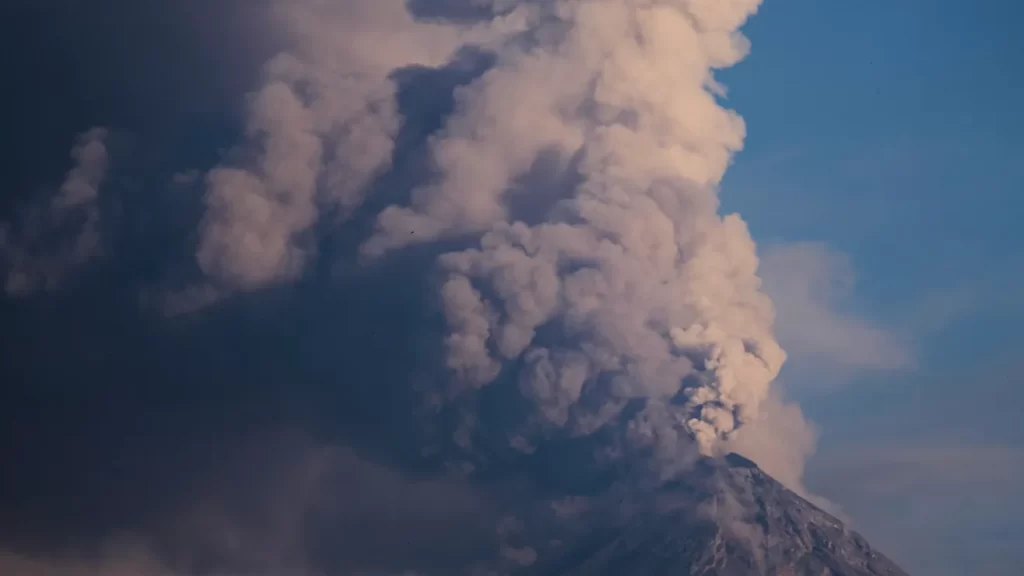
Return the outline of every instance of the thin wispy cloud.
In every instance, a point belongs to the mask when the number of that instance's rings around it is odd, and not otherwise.
[[[761,270],[765,290],[772,298],[778,311],[777,332],[790,357],[786,380],[797,386],[826,388],[837,385],[862,372],[886,372],[913,368],[916,364],[913,334],[905,334],[897,327],[885,326],[866,318],[850,308],[855,290],[855,272],[849,257],[817,242],[771,244],[762,251]]]
[[[58,289],[74,274],[100,255],[102,249],[100,193],[106,179],[110,163],[107,147],[108,129],[94,128],[79,136],[71,152],[74,165],[54,194],[31,199],[30,204],[22,207],[15,222],[0,223],[0,255],[4,268],[6,292],[10,295],[21,296],[40,291],[52,291]]]

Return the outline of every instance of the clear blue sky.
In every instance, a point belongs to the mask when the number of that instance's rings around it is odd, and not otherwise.
[[[810,352],[792,361],[786,384],[820,432],[819,450],[807,469],[809,486],[838,501],[866,536],[916,574],[1015,574],[1024,559],[1024,531],[1014,519],[1024,514],[1020,478],[1024,473],[1024,426],[1018,418],[1024,405],[1024,360],[1018,352],[1024,343],[1024,233],[1017,223],[1024,214],[1024,145],[1019,137],[1024,129],[1024,40],[1017,30],[1024,4],[1007,1],[889,0],[826,3],[819,0],[769,0],[745,30],[754,44],[749,60],[721,76],[729,86],[729,104],[747,120],[748,144],[722,185],[725,208],[743,213],[764,251],[785,250],[795,242],[824,242],[832,258],[847,257],[855,284],[837,310],[900,342],[912,360],[895,367]],[[818,370],[802,370],[799,361],[816,361]],[[780,324],[794,321],[780,305]]]

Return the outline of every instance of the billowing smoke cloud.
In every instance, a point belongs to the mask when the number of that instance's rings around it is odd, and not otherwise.
[[[650,2],[638,0],[566,1],[520,4],[531,9],[533,28],[501,47],[495,66],[459,94],[458,108],[431,146],[440,174],[437,181],[414,190],[410,207],[390,206],[379,217],[376,233],[362,247],[370,258],[406,245],[470,233],[484,233],[478,248],[442,255],[440,265],[449,277],[441,292],[449,325],[447,364],[457,376],[448,394],[455,396],[493,383],[506,366],[520,365],[518,389],[536,407],[524,432],[527,437],[558,429],[585,436],[620,418],[631,401],[644,403],[625,423],[624,438],[631,447],[649,449],[666,462],[677,459],[695,441],[704,454],[754,418],[786,356],[772,335],[773,306],[760,291],[755,245],[738,215],[719,216],[716,186],[745,135],[742,120],[717,102],[723,91],[712,76],[713,70],[734,64],[746,54],[747,43],[737,30],[758,6],[759,0]],[[536,221],[516,220],[510,208],[516,195],[531,194],[515,184],[543,157],[553,155],[575,179],[573,190]]]
[[[196,291],[212,297],[220,291],[247,290],[276,281],[297,278],[315,254],[314,226],[322,214],[345,220],[362,202],[366,187],[375,176],[389,167],[400,122],[395,103],[396,86],[390,75],[398,68],[413,66],[437,66],[445,63],[464,42],[485,41],[490,32],[415,20],[401,0],[360,1],[352,0],[334,1],[305,0],[275,3],[275,15],[285,29],[292,48],[266,63],[264,85],[249,97],[246,120],[247,144],[237,151],[240,160],[214,168],[206,176],[206,210],[196,256],[199,267],[212,285]]]
[[[101,250],[100,225],[100,190],[107,176],[109,159],[106,143],[108,132],[105,128],[93,128],[79,136],[71,152],[74,166],[67,174],[56,194],[26,208],[17,222],[0,224],[0,257],[4,262],[6,275],[5,288],[9,295],[26,295],[40,290],[49,291],[57,289],[75,272],[98,256]]]
[[[516,449],[528,452],[553,432],[578,437],[614,429],[615,445],[653,454],[657,462],[670,463],[696,451],[707,454],[756,417],[786,356],[772,334],[774,306],[760,290],[756,247],[738,215],[719,216],[716,187],[745,136],[743,120],[718,102],[725,93],[712,74],[743,59],[749,46],[738,30],[761,0],[583,0],[475,2],[490,9],[493,19],[471,24],[416,20],[401,0],[285,3],[281,15],[295,38],[295,48],[266,65],[266,85],[248,103],[249,161],[240,167],[221,166],[207,174],[207,205],[196,259],[209,281],[204,297],[297,277],[315,253],[315,224],[327,208],[344,216],[360,204],[368,183],[389,166],[399,121],[391,72],[404,66],[442,66],[463,46],[481,47],[494,53],[494,66],[455,94],[456,109],[429,145],[437,177],[412,191],[409,205],[386,207],[360,251],[369,260],[412,244],[479,237],[478,247],[441,255],[443,309],[449,325],[446,362],[453,376],[443,395],[465,399],[492,383],[513,381],[533,409],[505,435]],[[479,418],[466,410],[458,441],[468,448]],[[541,163],[561,186],[529,180]]]
[[[655,471],[667,475],[696,455],[731,449],[762,455],[773,472],[795,486],[813,440],[795,408],[781,403],[769,388],[787,357],[773,336],[774,306],[761,289],[755,245],[738,215],[720,215],[716,188],[745,135],[743,120],[720,104],[725,91],[712,74],[743,59],[748,45],[738,30],[761,0],[476,0],[467,2],[491,15],[481,21],[425,20],[412,16],[404,0],[280,0],[277,13],[290,38],[290,49],[266,64],[264,83],[247,101],[245,142],[203,177],[205,206],[195,256],[203,281],[166,302],[176,311],[300,276],[316,255],[320,226],[348,218],[362,205],[375,180],[391,167],[402,118],[396,100],[395,71],[409,67],[442,68],[467,48],[493,53],[491,68],[454,92],[455,109],[428,145],[435,175],[411,191],[409,203],[383,209],[360,250],[367,264],[415,244],[437,246],[442,312],[447,324],[444,362],[449,374],[436,396],[462,418],[452,440],[471,453],[496,425],[507,448],[528,454],[552,439],[595,439],[603,456],[649,455]],[[266,522],[248,522],[253,506],[202,508],[200,549],[226,555],[236,572],[307,569],[304,537],[311,522],[337,539],[320,547],[344,551],[346,566],[378,566],[359,554],[382,558],[399,549],[432,558],[439,551],[469,559],[492,543],[447,538],[447,534],[484,534],[491,510],[475,498],[451,493],[446,483],[417,482],[383,471],[344,451],[277,467],[298,475],[271,486]],[[96,194],[106,172],[105,132],[86,134],[75,153],[79,163],[54,206],[74,206],[87,217],[78,240],[96,237]],[[102,554],[96,562],[39,563],[12,556],[0,559],[39,572],[180,574],[144,551],[129,554],[127,569]],[[514,392],[527,411],[490,420],[481,412],[482,397],[496,390]],[[534,549],[514,543],[501,549],[510,562],[528,564]],[[745,425],[760,432],[756,442],[739,443]],[[174,181],[185,186],[199,175],[181,172]],[[263,470],[249,477],[275,480],[274,471]],[[418,558],[387,569],[432,563]],[[369,494],[382,487],[388,498],[368,498]]]

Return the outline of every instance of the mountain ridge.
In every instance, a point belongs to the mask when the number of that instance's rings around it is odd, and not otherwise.
[[[605,517],[603,522],[587,521],[588,526],[574,532],[577,536],[539,555],[538,561],[519,573],[526,576],[677,576],[683,574],[713,576],[909,576],[906,572],[870,545],[858,532],[772,478],[752,461],[735,453],[719,458],[704,458],[690,470],[646,495],[617,518]]]

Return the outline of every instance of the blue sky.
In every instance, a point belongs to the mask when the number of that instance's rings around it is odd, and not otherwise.
[[[1024,42],[1013,26],[1024,13],[1024,4],[1001,1],[975,3],[938,0],[835,2],[791,0],[767,3],[745,29],[754,46],[748,60],[720,76],[729,87],[729,104],[746,119],[749,140],[723,184],[724,208],[744,215],[764,253],[792,251],[795,242],[822,243],[806,253],[828,254],[808,264],[815,278],[840,281],[825,298],[836,314],[869,331],[844,342],[871,349],[871,339],[904,347],[907,362],[873,362],[862,354],[852,361],[840,352],[801,351],[801,341],[784,379],[789,391],[820,431],[819,450],[807,469],[809,487],[837,500],[866,535],[916,574],[1011,574],[1024,558],[1012,543],[1024,539],[1024,530],[1009,520],[1022,514],[1018,479],[1024,471],[1024,428],[1017,419],[1024,402],[1021,322],[1024,318],[1024,236],[1016,222],[1024,211],[1024,146],[1019,137],[1024,127],[1024,76],[1020,73]],[[785,313],[798,303],[780,303],[780,333],[800,334],[799,319]]]

